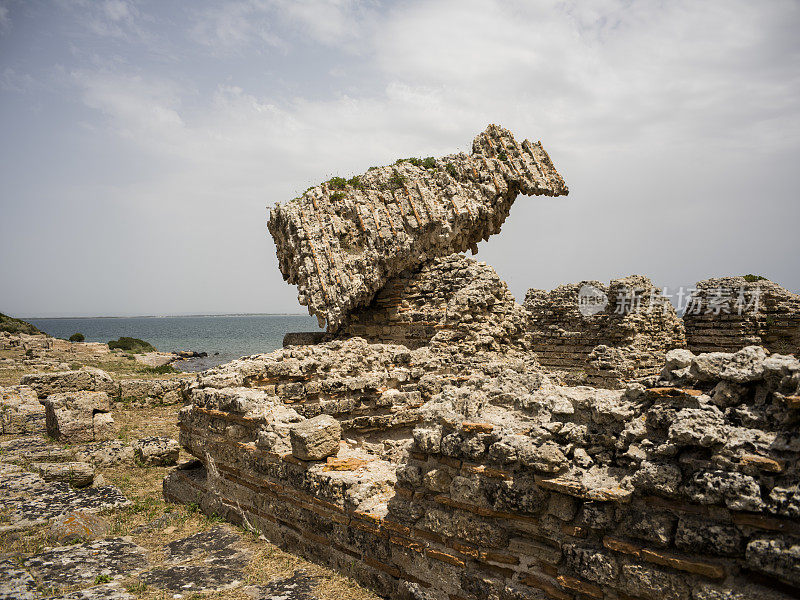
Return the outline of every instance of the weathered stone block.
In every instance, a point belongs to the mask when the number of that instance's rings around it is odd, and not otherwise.
[[[293,456],[299,459],[308,461],[315,460],[322,460],[329,456],[335,455],[338,451],[341,438],[341,425],[336,419],[328,415],[322,415],[306,420],[294,425],[290,431],[290,437]]]
[[[32,468],[46,481],[57,481],[67,483],[76,488],[81,488],[91,485],[94,479],[94,468],[91,464],[79,462],[66,462],[64,463],[33,463]]]
[[[89,442],[113,437],[113,420],[108,413],[111,408],[109,396],[106,392],[97,392],[80,391],[49,395],[43,402],[45,408],[47,429],[48,435],[62,442]],[[94,430],[97,423],[97,431]]]
[[[136,462],[144,466],[171,466],[176,464],[179,456],[180,448],[177,441],[169,438],[157,436],[141,439],[133,443],[133,451]]]

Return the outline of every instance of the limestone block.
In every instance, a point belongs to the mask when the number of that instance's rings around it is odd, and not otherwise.
[[[107,521],[93,513],[85,511],[70,511],[54,519],[51,523],[48,533],[48,540],[59,545],[65,545],[103,537],[110,531],[111,527]]]
[[[145,466],[171,466],[177,464],[180,448],[177,441],[166,437],[160,437],[156,436],[139,440],[133,444],[134,455],[137,462]]]
[[[62,442],[89,442],[113,437],[113,420],[108,413],[111,408],[109,396],[106,392],[100,392],[78,391],[65,393],[51,394],[43,402],[45,408],[47,432],[53,438]],[[95,423],[98,428],[95,432]]]
[[[290,431],[290,436],[293,456],[302,460],[322,460],[329,456],[333,456],[338,452],[342,429],[339,421],[328,415],[322,415],[297,423]]]
[[[39,373],[22,376],[21,384],[29,386],[34,389],[40,399],[53,394],[81,391],[105,392],[115,396],[117,392],[117,385],[108,373],[99,369],[88,367],[84,367],[78,370],[47,373]]]
[[[67,483],[76,488],[86,487],[92,484],[94,477],[94,468],[91,464],[79,462],[66,462],[64,463],[33,463],[32,468],[46,481],[57,481]]]
[[[45,427],[45,411],[32,387],[25,386],[12,386],[8,387],[0,387],[0,433],[9,434],[23,434],[43,431]]]

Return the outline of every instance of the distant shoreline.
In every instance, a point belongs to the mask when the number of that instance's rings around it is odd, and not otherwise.
[[[254,316],[273,316],[277,317],[286,316],[308,316],[307,313],[209,313],[207,314],[188,314],[166,315],[142,315],[120,316],[66,316],[44,317],[33,316],[20,318],[24,320],[46,320],[69,319],[122,319],[145,318],[178,318],[201,317],[231,317]]]

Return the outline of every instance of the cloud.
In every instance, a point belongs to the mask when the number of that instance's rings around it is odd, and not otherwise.
[[[8,7],[4,4],[0,2],[0,33],[10,30],[11,22],[9,15],[9,11]]]
[[[179,312],[200,297],[223,310],[299,310],[276,268],[270,239],[264,230],[265,205],[284,200],[333,175],[352,175],[403,156],[436,155],[470,149],[472,137],[492,121],[510,128],[516,135],[542,140],[573,191],[568,199],[519,200],[502,234],[482,245],[480,258],[494,265],[520,298],[527,286],[645,272],[663,285],[690,284],[696,276],[755,271],[764,263],[800,286],[792,260],[793,225],[800,216],[794,197],[800,138],[800,84],[799,3],[754,3],[732,0],[708,3],[605,0],[590,3],[566,1],[425,0],[393,4],[338,1],[241,0],[222,4],[200,3],[167,18],[158,7],[118,1],[80,4],[71,13],[83,30],[73,25],[62,36],[80,50],[63,59],[69,81],[60,83],[58,107],[81,105],[62,119],[80,118],[86,136],[71,141],[79,158],[99,145],[104,167],[88,164],[70,178],[54,181],[39,197],[73,194],[76,214],[84,215],[81,198],[95,198],[104,222],[85,215],[87,237],[96,229],[107,233],[106,221],[156,242],[135,260],[159,262],[165,247],[182,269],[157,273],[172,292],[134,312]],[[110,240],[101,265],[89,249],[81,264],[96,270],[115,264],[132,266],[130,253]],[[0,87],[21,91],[30,85],[25,69],[0,63]],[[239,281],[242,293],[234,299],[210,278]],[[92,46],[99,40],[110,41],[111,53]],[[131,291],[145,275],[131,275]],[[20,190],[20,205],[34,191]],[[212,310],[193,303],[191,310]]]

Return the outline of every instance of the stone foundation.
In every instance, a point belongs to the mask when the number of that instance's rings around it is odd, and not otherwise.
[[[800,592],[800,498],[795,431],[800,418],[800,361],[749,348],[737,354],[693,355],[685,349],[671,352],[661,378],[649,388],[636,384],[623,391],[553,385],[521,363],[488,360],[463,366],[481,376],[449,377],[436,352],[352,341],[276,352],[201,374],[180,417],[182,446],[203,461],[173,472],[165,481],[165,496],[173,501],[196,502],[203,510],[259,530],[273,542],[348,572],[388,597],[437,599],[626,597],[644,599],[783,599]],[[287,435],[294,423],[321,412],[334,415],[345,429],[338,454],[323,461],[302,461],[293,456]],[[372,367],[353,379],[345,377],[357,360]],[[379,410],[373,399],[388,394],[392,401]],[[408,416],[399,424],[385,418],[394,412]],[[418,400],[412,409],[404,402],[410,392]],[[325,397],[332,389],[342,389],[342,398]]]

